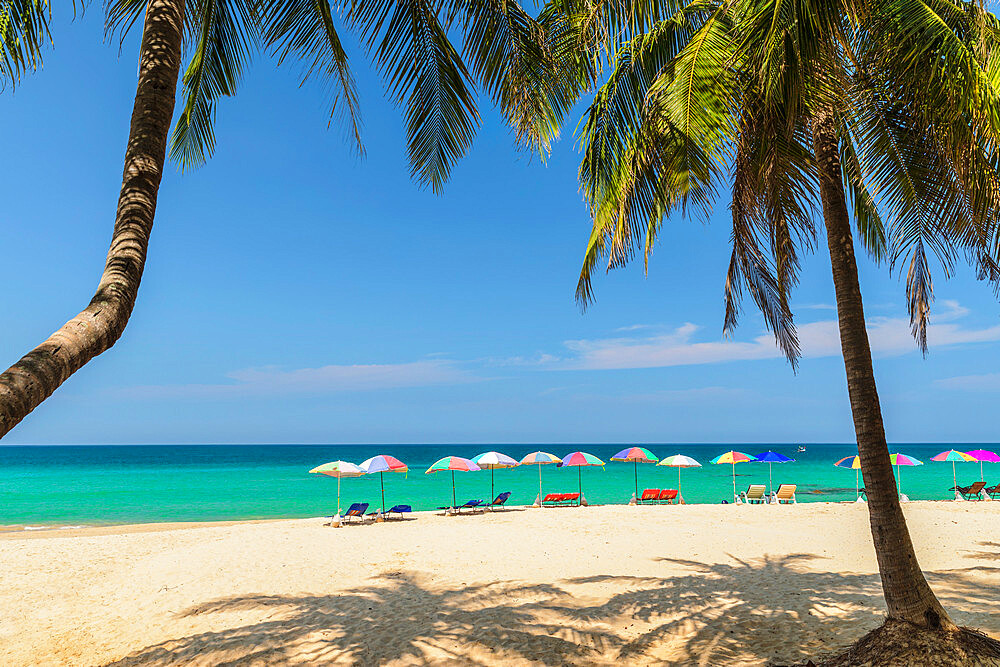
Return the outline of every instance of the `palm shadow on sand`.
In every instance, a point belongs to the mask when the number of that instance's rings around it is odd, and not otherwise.
[[[846,645],[881,623],[884,613],[878,576],[813,571],[823,560],[815,555],[799,554],[714,565],[668,558],[658,559],[686,573],[661,579],[611,575],[559,580],[551,584],[498,583],[457,586],[429,585],[425,574],[414,572],[387,572],[372,578],[372,583],[335,595],[246,595],[211,600],[178,613],[182,619],[207,617],[223,629],[182,636],[138,650],[111,665],[249,664],[334,663],[373,665],[386,663],[487,665],[502,662],[536,662],[551,665],[634,663],[681,664],[727,664],[738,662],[795,661]],[[1000,567],[977,567],[929,574],[930,582],[958,623],[1000,633],[1000,585],[984,584],[982,574],[1000,583]]]

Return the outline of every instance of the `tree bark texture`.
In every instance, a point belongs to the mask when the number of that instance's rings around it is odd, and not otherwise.
[[[851,224],[846,201],[835,120],[832,114],[820,112],[812,118],[813,141],[835,290],[841,343],[863,478],[867,495],[871,529],[885,598],[890,618],[905,620],[927,628],[951,628],[955,627],[930,588],[919,566],[901,507],[889,455],[874,374],[853,245]]]
[[[7,433],[83,365],[112,346],[123,333],[134,306],[143,272],[165,158],[175,99],[176,87],[180,70],[184,0],[148,0],[140,51],[139,75],[124,163],[123,181],[118,202],[114,230],[104,270],[95,294],[88,306],[0,376],[0,438]]]

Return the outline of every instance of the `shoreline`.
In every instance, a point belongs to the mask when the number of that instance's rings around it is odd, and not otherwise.
[[[136,532],[156,532],[183,529],[292,521],[330,519],[329,515],[310,515],[289,517],[253,517],[247,518],[192,521],[148,521],[113,523],[92,523],[70,524],[66,522],[36,522],[32,524],[0,524],[0,541],[14,536],[27,537],[77,536],[115,534],[126,534]],[[995,502],[1000,509],[1000,501],[985,500],[977,501],[957,501],[947,499],[943,500],[912,500],[904,502],[902,506],[913,505],[949,506],[953,504],[957,507]],[[555,506],[540,508],[545,511],[585,511],[592,509],[611,507],[637,507],[626,503],[609,503],[583,506]],[[638,507],[662,508],[666,511],[681,507],[712,507],[727,508],[738,507],[744,504],[700,503],[686,503],[674,505],[639,505]],[[862,504],[855,501],[811,501],[798,503],[794,505],[840,506]],[[444,516],[443,512],[436,510],[416,510],[407,515],[407,521],[430,515]],[[532,505],[508,505],[505,509],[494,512],[498,514],[517,511],[539,510]],[[750,507],[769,507],[765,504]],[[395,519],[388,523],[400,523]],[[466,516],[477,516],[480,512]]]

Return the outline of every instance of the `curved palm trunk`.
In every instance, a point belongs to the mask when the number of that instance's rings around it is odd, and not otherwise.
[[[865,482],[872,534],[884,592],[890,618],[901,619],[929,628],[951,628],[955,627],[928,585],[918,564],[900,504],[890,461],[875,381],[853,246],[852,233],[843,185],[838,143],[833,116],[828,113],[815,116],[812,122],[814,149],[819,171],[820,190],[836,295],[840,335],[863,478]]]
[[[184,0],[148,0],[140,53],[139,76],[124,164],[123,182],[118,203],[114,230],[105,268],[94,297],[86,308],[0,376],[0,437],[6,434],[30,412],[49,396],[72,374],[93,358],[111,347],[124,331],[135,302],[144,266],[164,162],[180,65]]]

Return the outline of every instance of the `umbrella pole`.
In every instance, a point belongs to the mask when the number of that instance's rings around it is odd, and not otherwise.
[[[538,468],[539,484],[539,496],[538,494],[539,507],[543,506],[542,505],[542,485],[541,468],[541,464],[536,464]]]
[[[979,481],[984,481],[983,467],[983,463],[984,462],[980,461],[981,471],[981,480]]]
[[[380,484],[381,488],[382,508],[382,512],[384,515],[385,511],[384,504],[385,506],[384,493],[384,472],[380,472]]]
[[[580,495],[580,504],[582,504],[582,467],[578,465],[578,491]]]
[[[953,483],[956,488],[955,495],[956,493],[956,497],[958,497],[957,484],[957,479],[956,472],[955,463],[956,462],[952,461],[953,465]]]
[[[732,463],[732,476],[733,494],[734,504],[737,499],[735,481],[735,460]]]
[[[769,461],[769,487],[768,492],[770,495],[773,491],[773,475],[772,477],[773,469],[773,463]]]
[[[490,467],[491,473],[491,498],[495,498],[494,481],[494,468]]]
[[[635,487],[635,497],[638,504],[639,497],[638,493],[637,474],[637,461],[634,461],[634,465]]]
[[[337,497],[337,514],[339,517],[340,513],[340,483],[341,485],[340,479],[341,479],[338,475],[337,480],[338,478],[337,487],[338,485]]]
[[[681,468],[682,467],[678,466],[678,501],[679,503],[682,499],[683,501],[681,490]]]
[[[457,508],[456,507],[456,500],[455,479],[455,475],[454,470],[451,471],[453,486],[453,509]]]
[[[859,483],[859,469],[856,469],[856,499],[860,498]]]

